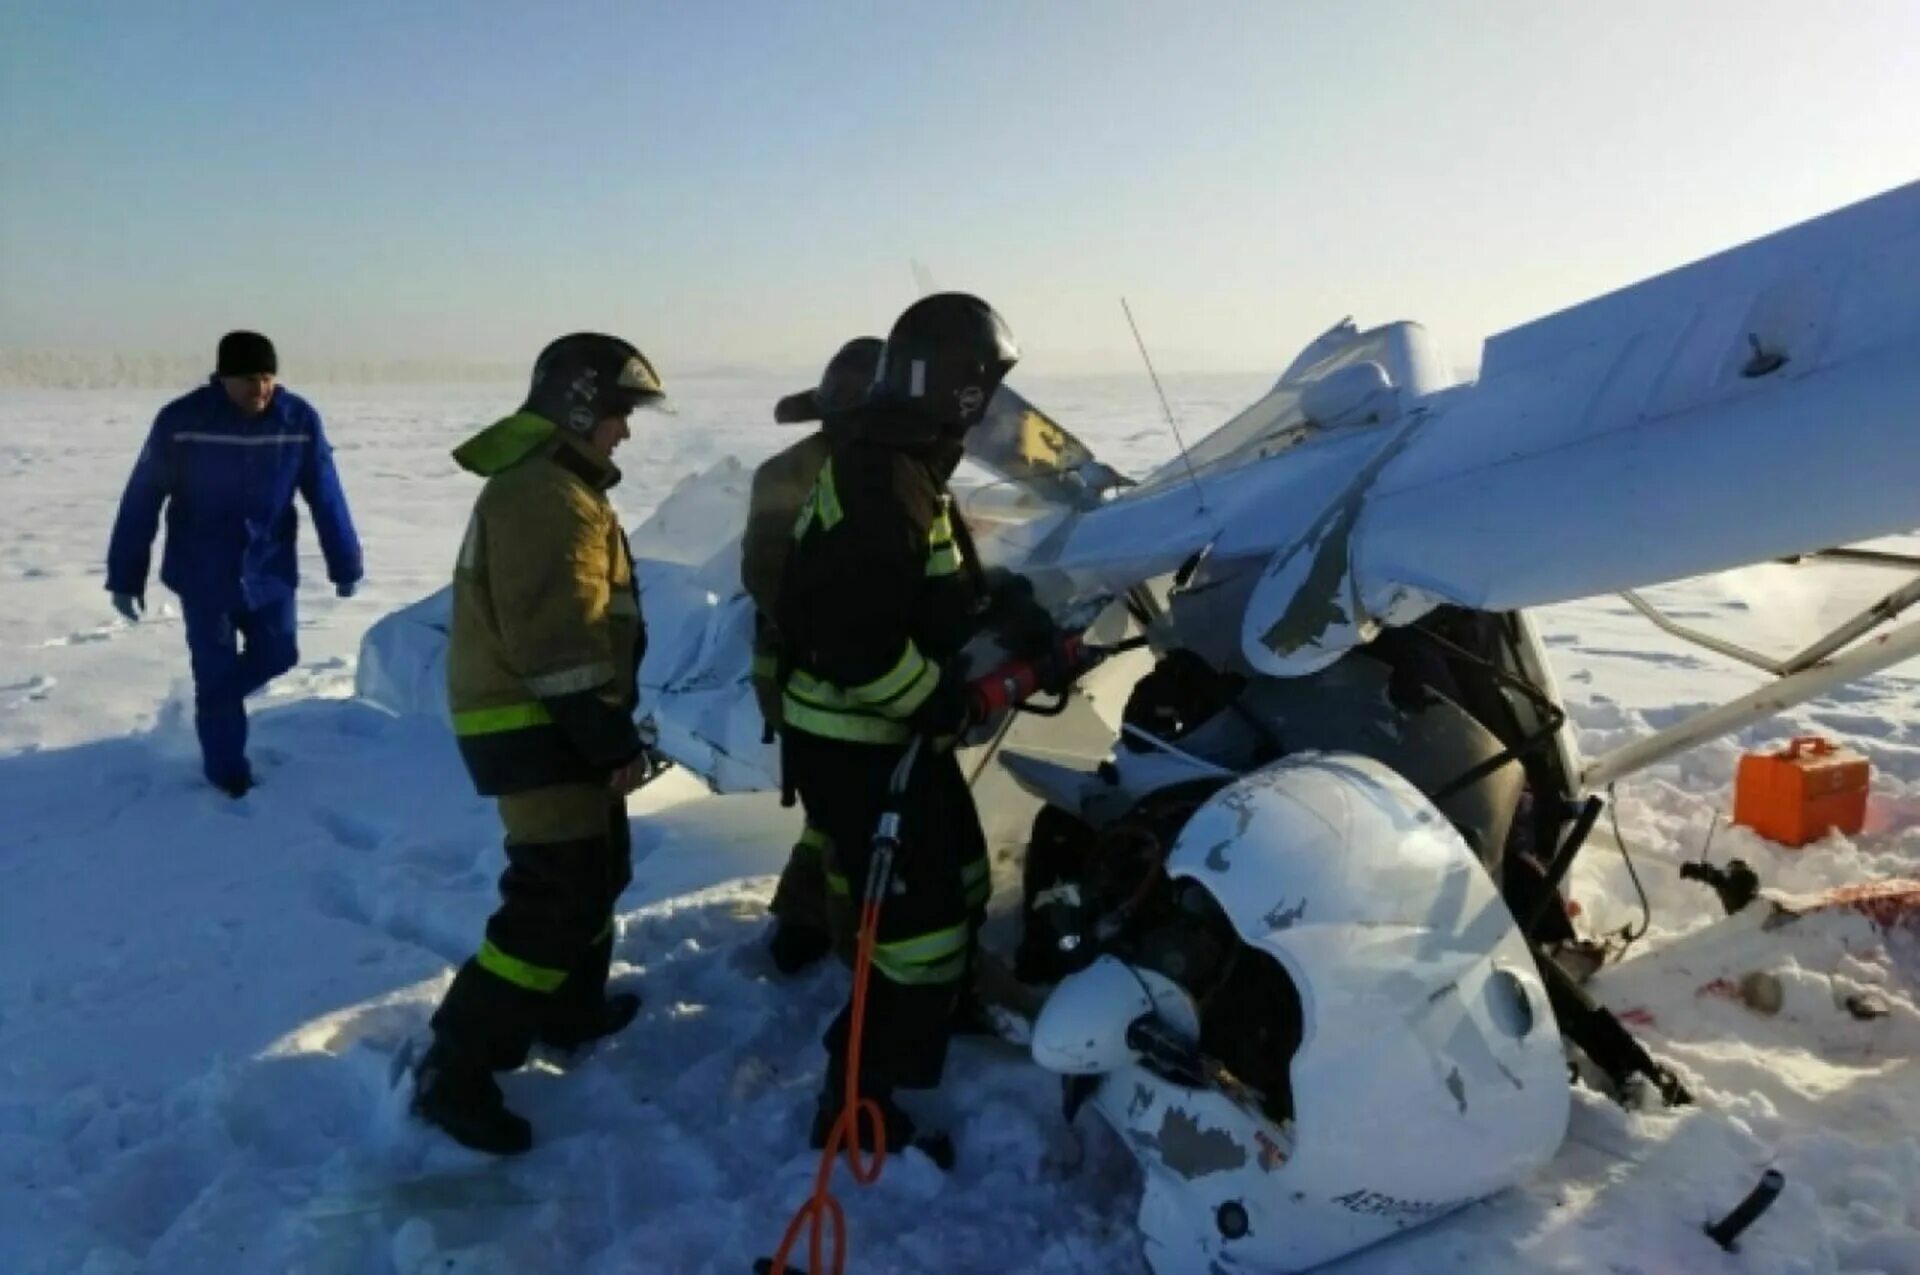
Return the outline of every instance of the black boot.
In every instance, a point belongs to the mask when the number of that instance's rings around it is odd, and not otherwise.
[[[956,999],[950,1022],[950,1032],[955,1036],[967,1036],[997,1038],[1000,1031],[989,1008],[970,984]]]
[[[617,992],[584,1007],[574,1006],[557,1007],[537,1033],[538,1041],[550,1047],[565,1051],[573,1051],[625,1029],[635,1018],[641,1008],[642,998],[635,992]]]
[[[823,959],[831,949],[831,938],[824,928],[788,921],[777,921],[767,945],[771,959],[781,974],[791,976]]]
[[[950,1171],[955,1161],[955,1153],[951,1138],[945,1133],[919,1134],[910,1116],[886,1094],[868,1094],[881,1110],[887,1154],[894,1155],[909,1147],[918,1148],[943,1171]],[[844,1092],[841,1086],[831,1085],[820,1096],[810,1134],[810,1145],[817,1150],[824,1149],[844,1107]],[[872,1136],[870,1125],[863,1118],[857,1131],[863,1147]]]
[[[515,1155],[527,1151],[533,1143],[531,1124],[506,1108],[501,1090],[489,1071],[460,1058],[451,1047],[438,1040],[416,1068],[412,1110],[420,1119],[438,1127],[465,1147],[498,1155]]]
[[[256,786],[256,781],[249,769],[232,775],[224,775],[216,778],[209,775],[209,782],[216,788],[231,798],[237,800],[245,796]]]

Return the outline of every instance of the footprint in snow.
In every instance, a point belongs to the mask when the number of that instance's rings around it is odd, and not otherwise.
[[[371,926],[371,917],[349,879],[342,873],[335,871],[322,871],[314,874],[310,883],[313,905],[320,914],[329,918],[364,926]]]
[[[1811,719],[1820,726],[1839,735],[1869,738],[1880,740],[1892,740],[1902,734],[1903,728],[1897,721],[1887,717],[1855,712],[1835,711],[1819,711],[1810,714]]]
[[[44,675],[34,675],[22,681],[11,683],[0,687],[0,693],[20,694],[20,698],[14,702],[12,707],[29,702],[45,701],[57,683],[57,679]]]
[[[458,965],[469,954],[464,944],[447,941],[434,934],[416,917],[388,906],[371,906],[346,873],[330,870],[313,873],[308,886],[314,909],[322,916],[368,929],[395,943],[427,952],[451,965]]]
[[[115,621],[88,631],[72,633],[62,637],[49,639],[41,643],[42,648],[60,648],[97,643],[107,641],[131,627],[126,621]]]
[[[1836,687],[1824,692],[1822,698],[1833,703],[1858,705],[1878,702],[1886,698],[1885,686],[1877,687],[1873,684],[1874,679],[1868,679],[1864,682],[1848,684]]]
[[[352,703],[349,710],[338,714],[335,720],[335,728],[339,734],[355,739],[375,739],[386,735],[395,719],[380,711],[357,703]]]
[[[355,851],[368,852],[379,848],[387,840],[387,834],[375,824],[341,811],[325,808],[315,811],[315,819],[335,842]]]

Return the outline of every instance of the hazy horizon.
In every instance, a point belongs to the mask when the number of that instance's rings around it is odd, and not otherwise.
[[[940,286],[978,291],[1003,310],[1038,374],[1124,373],[1141,367],[1118,302],[1128,296],[1158,366],[1187,373],[1273,371],[1339,318],[1423,321],[1462,367],[1493,332],[1920,177],[1920,5],[1874,0],[1830,10],[1779,1],[1543,6],[1504,0],[1455,9],[1390,0],[1334,8],[1251,4],[817,5],[466,4],[450,11],[349,1],[293,9],[222,1],[45,7],[0,0],[0,349],[203,359],[228,327],[267,330],[290,365],[422,363],[520,367],[557,332],[598,327],[633,338],[664,368],[813,369],[845,336],[880,331],[917,292],[916,263]]]

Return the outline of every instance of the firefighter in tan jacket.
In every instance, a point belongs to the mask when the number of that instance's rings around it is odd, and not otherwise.
[[[884,343],[877,337],[860,337],[846,343],[828,363],[817,387],[787,396],[775,404],[775,421],[783,425],[820,421],[821,428],[771,457],[756,470],[752,481],[747,525],[742,538],[741,573],[743,585],[757,607],[753,677],[756,696],[769,732],[780,729],[782,651],[777,623],[784,573],[793,548],[795,524],[830,453],[830,440],[867,397]],[[845,876],[836,869],[833,848],[822,830],[808,822],[793,847],[770,906],[775,923],[768,946],[773,963],[782,973],[795,974],[836,948],[850,961],[852,953],[852,905]]]
[[[634,724],[638,665],[646,643],[629,550],[607,492],[620,478],[611,453],[629,435],[628,414],[664,397],[657,374],[636,348],[611,336],[578,333],[555,342],[539,356],[526,406],[456,449],[460,466],[485,478],[456,565],[448,661],[448,697],[458,746],[479,793],[496,798],[506,833],[507,868],[500,882],[502,899],[476,955],[464,963],[432,1021],[435,1041],[417,1069],[414,1110],[467,1146],[505,1155],[531,1146],[531,1126],[507,1108],[492,1072],[518,1068],[534,1040],[567,1050],[619,1030],[639,1012],[636,993],[606,994],[616,899],[631,878],[625,796],[651,773],[654,764]]]

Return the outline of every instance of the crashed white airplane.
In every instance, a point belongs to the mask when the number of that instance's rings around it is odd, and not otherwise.
[[[1874,634],[1920,596],[1918,581],[1794,657],[1776,661],[1684,630],[1628,593],[1653,622],[1776,674],[1766,689],[1591,761],[1580,758],[1526,608],[1829,549],[1920,525],[1920,183],[1493,337],[1475,383],[1457,384],[1420,326],[1335,327],[1298,356],[1270,392],[1171,464],[1131,485],[1009,389],[968,443],[973,459],[997,477],[960,495],[984,556],[1029,575],[1055,616],[1113,654],[1048,711],[1012,714],[975,734],[973,764],[1024,981],[1053,987],[1031,1022],[1032,1055],[1119,1129],[1146,1169],[1140,1231],[1155,1272],[1302,1271],[1511,1185],[1554,1156],[1567,1127],[1569,1047],[1599,1083],[1686,1093],[1570,974],[1578,948],[1556,890],[1614,778],[1920,652],[1920,623]],[[775,787],[777,767],[750,690],[751,608],[737,577],[749,473],[731,460],[680,486],[635,536],[651,637],[643,678],[665,751],[721,792]],[[360,691],[400,711],[440,711],[444,596],[389,618],[368,635]]]

